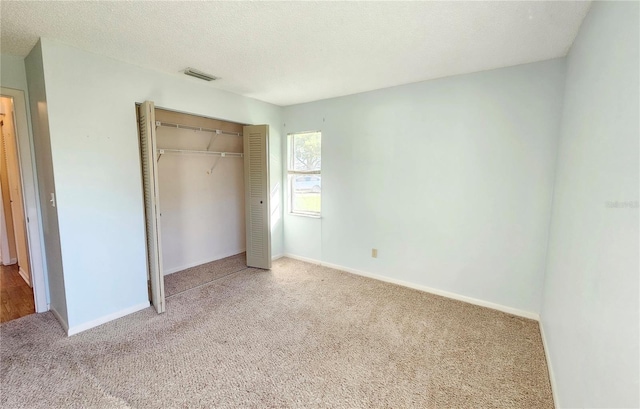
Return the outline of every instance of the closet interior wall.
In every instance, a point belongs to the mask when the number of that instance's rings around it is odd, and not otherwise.
[[[224,156],[193,153],[167,152],[159,156],[158,169],[163,264],[165,276],[188,268],[244,252],[246,248],[245,231],[244,179],[243,157],[238,156]],[[164,110],[156,108],[155,113],[157,122],[220,130],[238,135],[200,131],[164,126],[156,126],[157,149],[243,153],[242,125],[234,123]]]

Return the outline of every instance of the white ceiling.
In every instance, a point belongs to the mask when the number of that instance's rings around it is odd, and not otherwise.
[[[188,66],[219,76],[221,80],[203,84],[280,105],[287,105],[377,89],[441,77],[545,60],[566,55],[590,6],[589,2],[324,2],[13,2],[2,0],[0,8],[2,53],[26,56],[39,37],[53,38],[74,46],[138,65],[178,75]]]

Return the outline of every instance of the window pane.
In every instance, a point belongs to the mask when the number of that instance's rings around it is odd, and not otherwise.
[[[312,132],[314,133],[292,134],[292,164],[293,168],[289,170],[302,171],[315,171],[321,169],[321,132]]]
[[[321,175],[317,174],[311,175],[290,175],[291,185],[292,212],[315,213],[320,213],[321,207]]]

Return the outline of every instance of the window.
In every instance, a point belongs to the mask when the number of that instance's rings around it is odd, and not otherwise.
[[[295,214],[314,216],[319,216],[321,209],[321,134],[320,131],[297,133],[288,135],[288,161],[289,203],[290,213]]]

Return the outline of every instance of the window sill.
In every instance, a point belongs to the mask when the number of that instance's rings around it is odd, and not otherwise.
[[[321,219],[321,215],[311,214],[299,213],[289,212],[288,215],[293,216],[309,218],[316,219]]]

